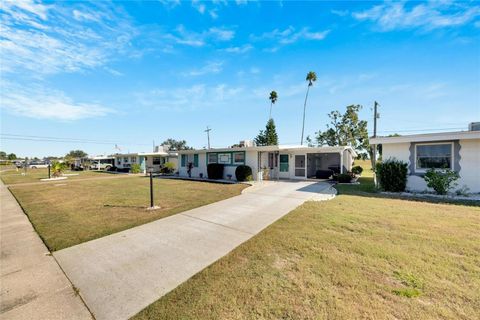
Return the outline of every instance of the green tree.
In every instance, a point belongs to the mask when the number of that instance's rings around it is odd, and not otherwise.
[[[338,111],[333,111],[328,114],[330,120],[330,124],[327,124],[327,129],[324,131],[318,131],[315,138],[318,145],[339,146],[350,146],[358,152],[360,156],[365,155],[370,149],[367,127],[367,121],[363,120],[359,120],[358,112],[362,109],[362,105],[351,105],[346,107],[346,111],[343,115]]]
[[[317,79],[316,73],[312,71],[309,71],[306,77],[306,81],[308,81],[307,91],[306,94],[304,104],[303,117],[302,130],[301,141],[301,145],[303,145],[304,129],[305,122],[306,108],[307,101],[310,87],[314,85],[313,84]]]
[[[270,102],[271,102],[270,109],[269,119],[273,118],[272,117],[272,108],[273,106],[276,102],[278,98],[277,92],[275,91],[271,91],[269,98]]]
[[[9,153],[7,157],[8,159],[9,160],[16,160],[17,158],[16,154],[12,153],[10,153],[10,155]]]
[[[259,146],[278,145],[278,136],[276,132],[276,129],[275,124],[273,119],[269,119],[267,122],[265,130],[260,130],[260,131],[256,138],[254,139],[257,145]]]
[[[167,145],[173,150],[186,150],[193,149],[193,148],[188,146],[186,141],[184,140],[176,140],[171,138],[167,138],[162,144],[163,145]]]
[[[6,152],[2,151],[0,151],[0,159],[4,160],[8,157],[7,156]]]
[[[66,157],[71,158],[83,158],[88,156],[88,154],[82,150],[71,150],[66,156]]]

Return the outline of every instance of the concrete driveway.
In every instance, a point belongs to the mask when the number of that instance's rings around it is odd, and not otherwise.
[[[238,246],[307,200],[327,200],[334,197],[335,191],[328,183],[304,181],[298,182],[284,181],[267,183],[248,188],[242,195],[181,213],[121,232],[56,252],[54,255],[74,285],[80,289],[80,293],[97,320],[129,318]]]

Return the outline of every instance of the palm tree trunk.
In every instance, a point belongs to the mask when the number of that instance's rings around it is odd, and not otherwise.
[[[271,115],[272,113],[272,109],[273,103],[271,102],[270,110],[269,119],[273,118],[272,117]]]
[[[303,145],[304,135],[305,116],[306,110],[306,105],[309,91],[310,85],[307,88],[306,96],[305,99],[304,104],[303,119],[302,130],[301,141],[301,145]]]

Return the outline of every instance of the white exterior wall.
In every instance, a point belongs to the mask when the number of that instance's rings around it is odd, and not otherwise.
[[[249,166],[252,170],[253,179],[256,180],[258,179],[258,152],[256,151],[246,151],[245,157],[246,157],[245,161],[245,165]],[[232,176],[235,178],[235,175]]]
[[[460,178],[458,181],[458,188],[466,185],[470,189],[469,192],[480,193],[480,139],[474,139],[470,140],[460,140],[460,165],[461,169],[459,175],[460,173]]]
[[[455,190],[465,185],[469,188],[469,192],[480,193],[480,139],[473,139],[469,140],[460,140],[460,178],[457,182],[458,184]],[[383,144],[383,159],[395,158],[408,163],[410,168],[410,143],[393,143],[391,144]],[[407,189],[414,191],[434,191],[427,187],[425,180],[421,176],[410,175],[410,170],[408,173]]]

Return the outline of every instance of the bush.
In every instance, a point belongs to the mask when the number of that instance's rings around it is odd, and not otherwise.
[[[377,163],[375,172],[379,183],[381,188],[385,191],[396,192],[401,192],[405,191],[407,180],[408,164],[402,161],[394,159],[389,159],[381,163]]]
[[[361,175],[363,171],[363,168],[360,166],[354,166],[351,171],[353,174],[357,175]]]
[[[139,173],[141,172],[141,168],[140,164],[134,163],[136,164],[132,164],[131,167],[131,173]]]
[[[350,183],[352,179],[352,176],[349,174],[338,174],[337,179],[339,183]]]
[[[443,195],[447,194],[448,190],[452,188],[457,185],[456,180],[460,179],[459,178],[459,174],[456,172],[449,169],[443,170],[428,169],[424,177],[428,187],[434,189],[437,194]]]
[[[251,181],[253,180],[253,176],[251,167],[244,165],[238,165],[235,171],[235,176],[237,181]]]
[[[207,169],[208,178],[211,179],[223,179],[224,164],[223,166],[223,164],[211,163],[212,164],[208,164]]]
[[[176,167],[174,163],[170,162],[166,162],[162,168],[161,169],[161,173],[168,174],[170,174],[174,172]]]

